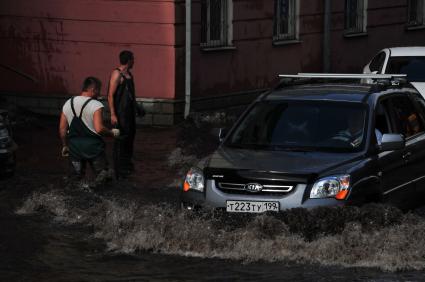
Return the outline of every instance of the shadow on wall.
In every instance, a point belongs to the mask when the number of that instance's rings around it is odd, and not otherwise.
[[[9,27],[0,27],[0,35],[4,35],[1,41],[3,52],[0,53],[0,74],[6,83],[1,84],[0,92],[26,94],[35,93],[39,95],[58,94],[69,93],[66,84],[63,78],[57,73],[60,69],[64,70],[66,66],[61,66],[52,58],[61,53],[60,46],[63,43],[50,40],[47,35],[47,31],[43,27],[43,23],[40,22],[42,32],[34,35],[30,31],[24,32],[18,32],[11,22]]]

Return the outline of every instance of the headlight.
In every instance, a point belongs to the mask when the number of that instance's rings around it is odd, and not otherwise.
[[[350,185],[350,175],[340,175],[338,176],[333,176],[327,177],[320,179],[314,184],[310,194],[310,198],[325,198],[334,197],[337,199],[342,200],[346,198],[348,194]]]
[[[195,190],[201,192],[205,191],[204,190],[204,177],[203,173],[200,169],[196,168],[191,168],[187,174],[184,183],[183,187],[183,191]]]

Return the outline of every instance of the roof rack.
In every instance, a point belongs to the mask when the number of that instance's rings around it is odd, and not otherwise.
[[[325,78],[348,79],[372,79],[393,80],[403,78],[407,78],[407,74],[360,74],[338,73],[299,73],[297,74],[279,74],[279,77],[284,78]]]

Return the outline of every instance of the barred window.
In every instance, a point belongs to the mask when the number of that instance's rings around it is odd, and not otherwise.
[[[366,33],[367,17],[367,0],[345,0],[345,34]]]
[[[232,25],[232,0],[201,0],[201,47],[220,47],[227,46],[231,45]]]
[[[295,40],[298,36],[297,31],[298,19],[297,14],[297,10],[298,0],[275,0],[275,5],[274,28],[274,32],[273,37],[274,41],[291,40]]]
[[[408,3],[408,23],[407,21],[408,26],[421,26],[425,25],[424,17],[425,9],[425,3],[424,5],[425,0],[409,0]]]

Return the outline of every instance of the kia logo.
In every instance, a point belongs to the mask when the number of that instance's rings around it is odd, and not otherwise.
[[[263,185],[256,183],[249,183],[245,185],[245,190],[251,192],[258,192],[262,191],[263,187]]]

